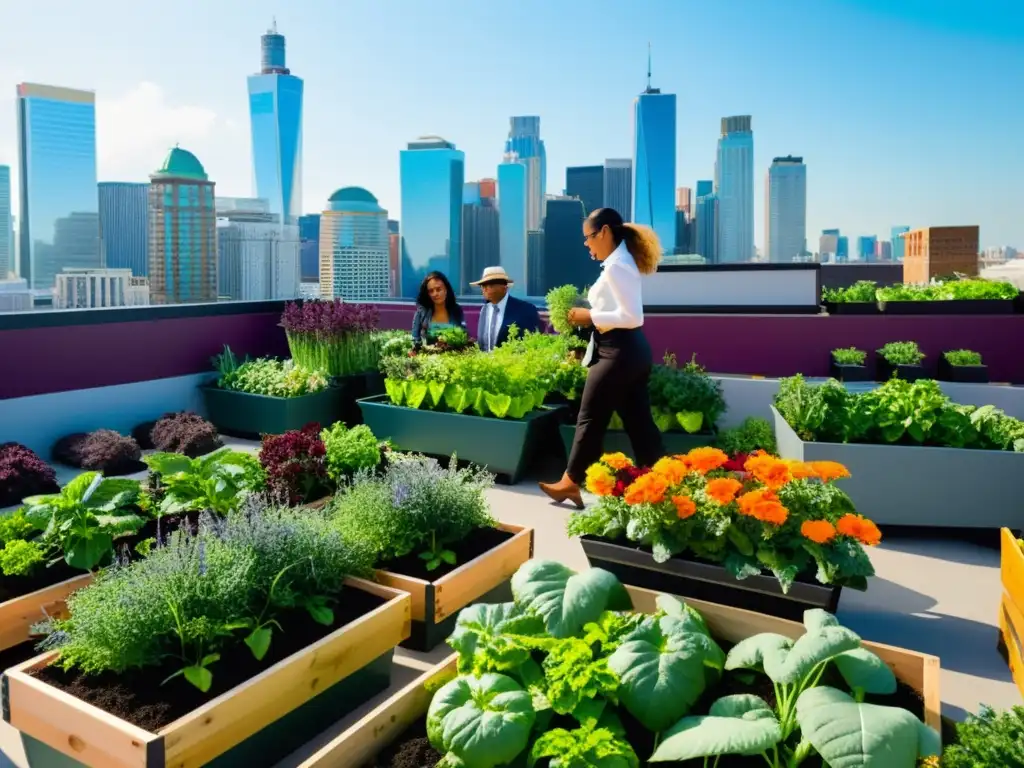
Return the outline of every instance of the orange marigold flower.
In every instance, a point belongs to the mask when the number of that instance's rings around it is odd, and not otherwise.
[[[762,522],[781,525],[788,519],[788,510],[783,506],[774,493],[768,489],[760,489],[744,493],[738,500],[741,514],[754,518]]]
[[[656,462],[652,467],[652,471],[664,477],[670,485],[679,485],[690,471],[690,467],[687,463],[676,458],[664,457]]]
[[[689,496],[672,496],[671,500],[675,506],[679,519],[684,520],[690,517],[696,513],[697,509],[695,502]]]
[[[686,456],[689,464],[693,470],[705,476],[709,472],[719,468],[728,462],[728,455],[716,447],[698,447],[690,451]]]
[[[768,454],[761,454],[748,458],[744,465],[744,469],[751,473],[757,480],[772,490],[778,490],[793,479],[789,466],[786,462]]]
[[[837,479],[850,477],[850,473],[846,467],[838,462],[830,461],[813,461],[807,463],[811,469],[822,481],[827,483]]]
[[[721,505],[726,505],[734,501],[738,493],[742,488],[742,483],[733,478],[716,478],[706,482],[705,491],[708,496]]]
[[[829,522],[825,520],[809,520],[803,522],[801,526],[801,534],[806,538],[818,544],[827,544],[836,536],[836,528]]]
[[[881,542],[881,533],[876,524],[862,516],[850,513],[843,516],[838,522],[836,526],[838,533],[856,539],[866,546],[875,546]]]
[[[798,480],[819,477],[810,465],[804,462],[796,460],[784,460],[794,480]]]
[[[668,483],[665,478],[655,472],[650,472],[634,480],[626,490],[623,497],[628,504],[653,503],[659,503],[663,501],[668,487]]]
[[[617,471],[623,469],[634,466],[632,460],[623,453],[618,452],[614,453],[605,454],[601,457],[600,461],[613,469]]]
[[[600,464],[594,464],[587,469],[585,485],[588,491],[599,496],[606,496],[611,494],[615,485],[615,479],[610,470],[606,467]]]

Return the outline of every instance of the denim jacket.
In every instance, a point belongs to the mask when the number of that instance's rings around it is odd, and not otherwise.
[[[418,347],[424,343],[428,334],[433,312],[432,308],[425,308],[421,306],[417,306],[413,321],[411,330],[414,346]],[[460,305],[456,305],[456,309],[449,321],[453,325],[466,329],[464,313]]]

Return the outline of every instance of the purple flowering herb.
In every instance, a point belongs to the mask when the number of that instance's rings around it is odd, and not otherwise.
[[[207,571],[207,570],[205,539],[200,538],[198,545],[198,571],[200,576],[205,576]]]

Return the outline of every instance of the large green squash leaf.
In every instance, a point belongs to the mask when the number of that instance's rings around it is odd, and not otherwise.
[[[461,673],[481,674],[488,671],[504,672],[514,670],[530,658],[530,650],[516,640],[515,635],[535,635],[544,632],[544,623],[540,617],[526,614],[513,602],[497,604],[475,604],[460,611],[455,628],[446,642],[459,654],[458,668]]]
[[[421,408],[428,393],[428,386],[426,381],[410,380],[406,381],[405,392],[405,406],[416,409]]]
[[[628,610],[632,608],[632,602],[626,590],[614,575],[602,569],[591,568],[578,574],[560,563],[546,560],[529,560],[512,576],[511,585],[516,603],[542,617],[548,632],[556,638],[570,637],[581,631],[584,625],[598,620],[604,610]]]
[[[660,733],[688,712],[704,691],[706,684],[705,666],[721,669],[725,655],[713,640],[701,631],[688,631],[686,618],[668,616],[642,625],[608,659],[609,666],[620,678],[619,698],[629,712],[649,730]]]
[[[830,768],[914,768],[919,758],[937,755],[941,747],[939,735],[910,712],[904,709],[855,702],[847,693],[829,687],[816,687],[803,692],[797,702],[797,717],[803,738],[811,743]]]
[[[759,697],[747,693],[722,697],[712,704],[708,715],[684,718],[664,732],[658,746],[649,763],[683,761],[712,756],[727,755],[755,756],[775,747],[782,738],[782,732],[774,711]]]
[[[893,695],[897,689],[897,680],[891,668],[874,653],[862,647],[857,647],[835,656],[833,661],[847,684],[856,695],[870,694],[879,695]],[[810,609],[805,612],[803,622],[808,631],[820,631],[830,627],[837,627],[841,626],[835,616],[821,609]]]
[[[427,712],[427,731],[430,742],[439,751],[452,753],[468,768],[491,768],[508,763],[525,750],[536,715],[532,705],[531,697],[513,678],[497,673],[488,673],[478,678],[462,676],[448,682],[435,693]]]
[[[392,404],[397,406],[401,406],[405,404],[406,381],[402,380],[392,379],[389,378],[384,381],[385,386],[385,390]]]
[[[748,669],[762,669],[775,683],[784,673],[785,660],[794,643],[790,638],[774,633],[762,633],[741,640],[729,651],[725,664],[725,670]]]

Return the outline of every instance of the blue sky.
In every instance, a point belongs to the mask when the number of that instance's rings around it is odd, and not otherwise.
[[[303,208],[318,211],[334,188],[357,184],[372,190],[393,215],[399,214],[398,150],[419,134],[441,134],[467,153],[467,180],[496,174],[510,114],[540,114],[548,155],[548,191],[562,191],[565,167],[631,155],[633,97],[644,87],[647,44],[653,45],[654,85],[678,95],[678,184],[691,186],[711,176],[721,116],[751,113],[755,135],[755,240],[763,244],[764,175],[774,155],[801,154],[808,166],[808,240],[814,250],[821,228],[839,226],[847,235],[887,234],[892,225],[980,224],[983,246],[1024,243],[1024,10],[1009,1],[883,0],[532,0],[376,0],[179,0],[169,4],[120,0],[52,0],[42,13],[37,3],[3,3],[0,23],[0,162],[15,165],[14,85],[23,80],[97,90],[100,180],[144,180],[175,141],[199,155],[222,195],[248,195],[251,185],[245,76],[259,69],[259,38],[274,16],[288,40],[288,65],[306,81]]]

